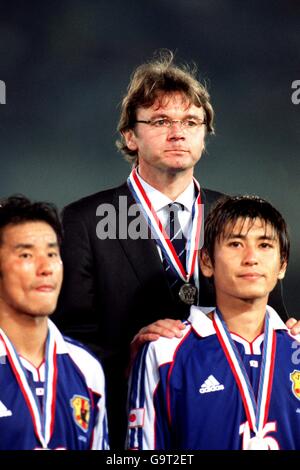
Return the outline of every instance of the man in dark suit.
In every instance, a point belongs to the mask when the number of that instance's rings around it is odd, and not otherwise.
[[[161,318],[181,319],[187,317],[191,303],[207,306],[215,305],[213,288],[202,275],[193,255],[199,248],[198,234],[202,216],[201,207],[208,213],[212,204],[221,194],[201,188],[193,177],[194,167],[201,157],[207,133],[213,133],[213,111],[208,93],[191,72],[174,64],[172,54],[168,53],[156,60],[138,67],[133,76],[127,93],[123,100],[119,128],[121,139],[117,144],[134,168],[127,182],[119,187],[88,196],[66,207],[63,214],[64,238],[62,254],[65,269],[64,282],[57,317],[58,324],[65,332],[89,345],[102,361],[106,377],[111,448],[123,448],[125,432],[126,369],[128,365],[130,341],[137,334],[137,344],[145,339],[154,339],[159,334],[180,334],[180,322],[158,322]],[[178,254],[175,248],[179,231],[185,248]],[[285,315],[279,290],[275,307],[278,312]],[[175,214],[177,226],[174,232]],[[137,216],[137,206],[141,212]],[[189,249],[185,250],[187,241]]]

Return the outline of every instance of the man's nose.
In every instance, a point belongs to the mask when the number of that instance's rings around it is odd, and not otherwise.
[[[179,121],[173,120],[168,130],[168,135],[169,139],[185,139],[185,132],[183,127],[181,121]]]
[[[254,247],[246,247],[245,250],[243,260],[244,264],[250,265],[254,265],[258,263],[257,253]]]
[[[40,256],[37,261],[37,271],[38,275],[42,276],[46,276],[51,275],[53,271],[52,260],[52,259],[47,256]]]

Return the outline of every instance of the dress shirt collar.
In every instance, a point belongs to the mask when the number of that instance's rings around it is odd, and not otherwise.
[[[195,200],[195,186],[193,181],[189,184],[187,188],[177,197],[175,201],[173,201],[168,197],[159,191],[149,184],[141,177],[137,170],[137,176],[151,203],[155,211],[158,212],[169,204],[175,202],[177,202],[183,205],[187,211],[192,212],[193,204]]]

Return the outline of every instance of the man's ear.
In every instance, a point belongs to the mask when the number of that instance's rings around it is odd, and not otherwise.
[[[206,249],[203,248],[200,252],[199,259],[201,270],[204,276],[209,278],[213,276],[214,272],[214,270],[213,265]]]
[[[284,278],[285,276],[286,271],[287,267],[287,262],[285,261],[283,262],[278,275],[278,279],[280,280]]]
[[[136,141],[136,136],[134,132],[134,130],[130,129],[123,132],[123,136],[126,142],[127,147],[131,150],[134,151],[138,150],[138,147]]]

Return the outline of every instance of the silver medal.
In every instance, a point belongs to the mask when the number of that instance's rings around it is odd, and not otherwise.
[[[179,291],[179,298],[185,303],[189,305],[192,305],[196,303],[197,292],[197,288],[193,285],[189,283],[184,283],[181,287]]]

